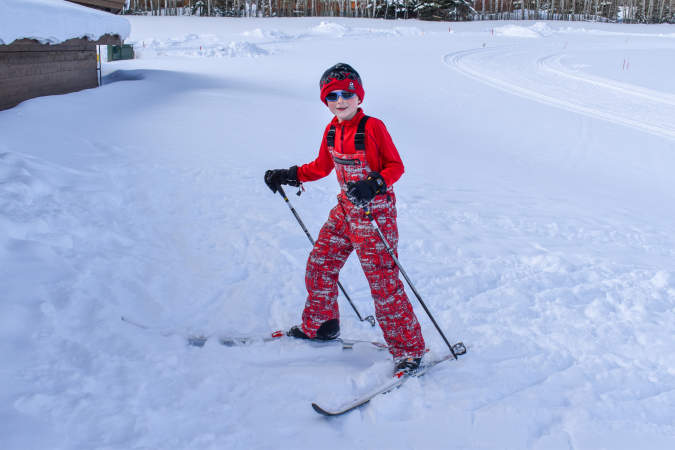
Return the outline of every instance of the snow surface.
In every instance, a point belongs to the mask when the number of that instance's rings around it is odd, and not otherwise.
[[[104,87],[70,94],[33,99],[0,113],[0,288],[0,446],[4,449],[157,449],[397,448],[675,449],[675,176],[675,104],[671,73],[675,73],[673,27],[525,22],[430,23],[411,21],[296,19],[228,19],[131,17],[132,35],[140,59],[105,64]],[[466,342],[469,353],[346,416],[328,421],[311,410],[310,401],[331,407],[389,377],[389,355],[364,346],[348,351],[283,341],[230,349],[210,340],[202,349],[186,346],[181,334],[236,335],[266,332],[299,323],[304,297],[304,266],[310,245],[284,203],[262,183],[263,170],[307,162],[315,157],[329,113],[318,99],[318,78],[325,68],[341,60],[353,64],[365,79],[365,111],[385,121],[404,160],[406,172],[397,185],[401,261],[449,338]],[[290,199],[315,236],[334,201],[338,186],[333,175],[308,185],[303,196]],[[364,316],[373,312],[368,286],[356,261],[350,258],[340,278]],[[347,302],[341,301],[342,330],[345,337],[381,339],[379,331],[357,321]],[[432,356],[444,354],[444,344],[413,298]],[[122,314],[153,328],[145,330],[120,321]]]
[[[10,44],[16,40],[25,38],[37,40],[42,43],[57,44],[73,38],[86,38],[95,41],[106,34],[119,35],[123,40],[130,34],[130,23],[123,17],[61,0],[0,0],[0,44]]]

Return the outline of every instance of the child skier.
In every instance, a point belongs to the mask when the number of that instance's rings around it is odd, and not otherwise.
[[[425,351],[425,345],[420,326],[400,280],[398,268],[363,210],[367,206],[392,248],[396,251],[398,236],[393,185],[404,172],[403,163],[383,122],[378,119],[366,116],[359,106],[365,97],[360,75],[350,65],[339,63],[328,69],[320,79],[320,99],[335,116],[325,129],[318,157],[311,163],[286,169],[267,170],[264,180],[274,193],[280,184],[295,186],[325,177],[335,168],[341,191],[337,197],[337,203],[322,228],[307,261],[305,281],[308,295],[302,316],[302,325],[291,327],[288,336],[306,339],[330,340],[339,337],[339,312],[337,300],[337,285],[339,273],[351,252],[355,249],[370,286],[377,319],[394,360],[396,371],[411,371],[417,368]]]

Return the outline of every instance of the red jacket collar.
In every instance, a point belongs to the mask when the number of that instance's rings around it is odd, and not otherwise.
[[[331,122],[331,125],[336,126],[354,127],[357,126],[362,117],[365,115],[361,108],[359,106],[356,113],[352,119],[339,123],[338,118],[334,117]]]

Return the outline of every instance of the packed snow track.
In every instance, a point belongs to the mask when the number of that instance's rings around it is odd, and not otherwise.
[[[584,73],[580,68],[572,68],[563,64],[568,53],[558,52],[534,58],[536,54],[529,48],[510,46],[499,46],[464,50],[445,55],[442,60],[451,68],[477,81],[512,94],[545,104],[630,127],[675,141],[675,95]]]

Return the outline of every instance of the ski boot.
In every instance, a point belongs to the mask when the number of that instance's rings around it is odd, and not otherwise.
[[[313,340],[318,340],[325,341],[337,339],[340,333],[338,319],[330,319],[322,324],[317,331],[316,336]],[[301,339],[311,339],[302,330],[301,326],[293,326],[287,333],[288,336]]]
[[[417,358],[409,357],[402,357],[404,358],[399,358],[394,361],[395,365],[394,370],[394,376],[400,377],[401,375],[413,373],[419,369],[422,358],[421,357]]]

